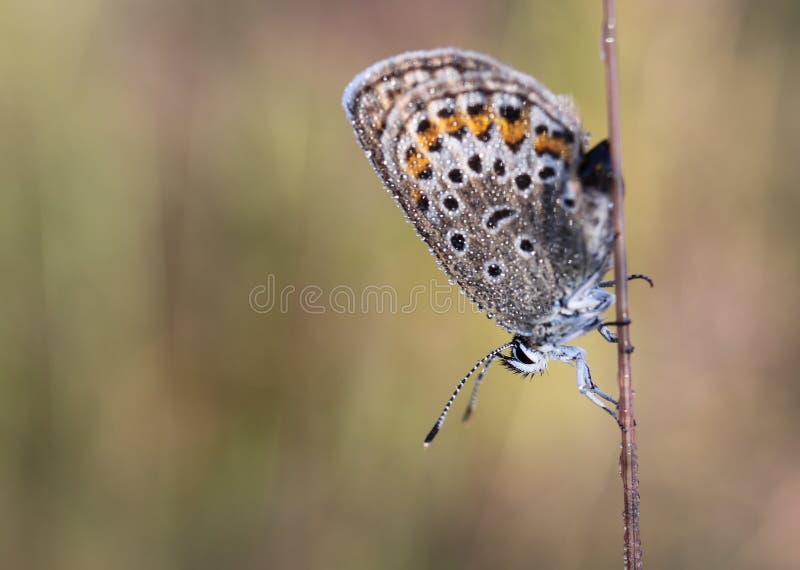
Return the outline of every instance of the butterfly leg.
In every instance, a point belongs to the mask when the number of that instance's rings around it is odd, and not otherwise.
[[[655,286],[652,278],[644,274],[632,274],[627,276],[627,280],[630,281],[639,279],[647,282],[651,288]],[[612,287],[616,284],[614,280],[607,281],[603,281],[597,284],[599,287],[604,288]]]
[[[601,390],[592,380],[590,370],[585,359],[585,353],[581,348],[572,346],[562,346],[552,349],[548,355],[552,358],[571,364],[576,367],[576,377],[578,390],[595,404],[617,419],[616,409],[619,403],[613,398]],[[606,404],[613,404],[613,409]]]
[[[597,286],[591,289],[585,288],[578,291],[569,298],[561,312],[567,315],[575,314],[577,312],[588,312],[590,311],[596,315],[602,313],[612,305],[615,301],[615,295],[605,291]]]
[[[618,335],[609,329],[608,326],[630,325],[632,321],[628,320],[623,321],[609,321],[600,323],[597,328],[598,332],[608,341],[612,343],[618,343]],[[626,347],[626,353],[633,353],[635,348],[632,344]]]
[[[598,332],[602,335],[604,339],[611,343],[616,343],[618,340],[617,334],[609,329],[607,325],[602,323],[597,328]]]

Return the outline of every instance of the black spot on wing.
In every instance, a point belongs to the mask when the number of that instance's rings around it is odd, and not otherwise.
[[[455,183],[463,183],[463,172],[459,169],[455,168],[450,170],[448,174],[448,178]]]
[[[521,190],[525,190],[531,186],[532,180],[530,175],[526,173],[523,173],[517,176],[516,176],[514,180],[517,187]]]
[[[468,160],[468,165],[474,172],[478,173],[482,173],[482,162],[480,156],[476,154],[471,156]]]
[[[516,210],[508,207],[501,207],[496,209],[486,218],[485,223],[486,228],[490,230],[496,229],[502,221],[516,214]]]
[[[504,162],[500,158],[496,158],[493,164],[494,173],[498,176],[503,176],[506,171]]]

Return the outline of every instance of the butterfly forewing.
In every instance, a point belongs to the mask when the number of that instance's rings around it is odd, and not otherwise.
[[[607,269],[609,246],[609,198],[600,192],[587,192],[573,181],[585,140],[578,116],[566,99],[555,96],[536,81],[484,56],[453,50],[411,53],[376,64],[355,79],[345,92],[344,104],[359,140],[378,174],[445,270],[473,300],[498,317],[498,323],[513,333],[527,335],[559,311],[559,303]]]

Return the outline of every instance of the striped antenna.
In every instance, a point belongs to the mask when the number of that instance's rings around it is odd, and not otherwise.
[[[462,420],[465,423],[469,421],[476,408],[477,404],[478,394],[480,387],[487,372],[492,363],[500,356],[496,354],[494,357],[487,359],[486,363],[475,381],[473,387],[469,402],[465,410]]]
[[[427,447],[439,432],[454,401],[461,390],[471,376],[482,364],[488,360],[493,360],[505,350],[509,348],[513,345],[513,341],[493,350],[478,361],[459,383],[456,386],[452,394],[446,404],[441,414],[431,430],[425,438],[423,445]]]

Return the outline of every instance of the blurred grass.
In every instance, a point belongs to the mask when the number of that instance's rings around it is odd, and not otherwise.
[[[0,146],[0,377],[0,557],[7,568],[342,568],[617,567],[621,550],[616,429],[576,394],[571,369],[554,365],[549,374],[528,384],[494,369],[469,430],[450,420],[435,447],[423,453],[420,442],[455,380],[505,333],[478,316],[420,308],[412,314],[306,314],[293,299],[288,312],[255,313],[247,303],[251,289],[275,274],[280,287],[392,284],[402,295],[431,280],[445,281],[361,156],[338,102],[351,75],[380,58],[408,49],[453,45],[484,51],[575,97],[589,127],[600,138],[605,133],[598,2],[411,3],[237,2],[79,2],[67,6],[44,2],[0,3]],[[797,535],[800,489],[796,343],[798,258],[798,70],[800,9],[794,2],[643,2],[620,6],[624,136],[632,269],[653,275],[657,288],[632,287],[645,559],[654,568],[793,568],[800,565]],[[595,376],[604,388],[614,384],[614,353],[598,338],[586,338]]]

